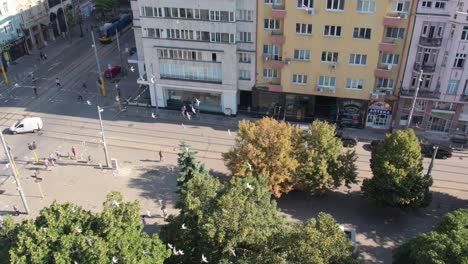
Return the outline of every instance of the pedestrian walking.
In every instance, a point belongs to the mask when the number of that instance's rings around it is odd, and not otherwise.
[[[49,161],[53,167],[54,165],[55,167],[55,163],[56,159],[54,154],[52,153],[50,153],[49,157]]]
[[[40,59],[43,60],[44,60],[44,54],[41,50],[40,52]]]
[[[44,52],[43,55],[44,60],[47,60],[47,56]]]
[[[148,224],[146,222],[146,215],[141,215],[142,224],[144,225]]]
[[[49,160],[45,158],[43,160],[43,165],[44,165],[46,170],[48,170],[49,166]]]
[[[83,98],[80,91],[77,91],[76,94],[78,101],[80,101],[81,105],[83,102]]]
[[[20,212],[17,206],[18,205],[13,205],[14,214],[15,216],[19,216],[20,214]]]
[[[164,157],[162,152],[160,149],[159,154],[160,161],[164,161]]]
[[[56,85],[57,87],[61,87],[60,79],[58,77],[55,79]]]
[[[73,146],[72,145],[71,151],[73,155],[73,157],[76,161],[77,156],[77,152],[75,147]]]
[[[166,206],[164,202],[161,206],[161,209],[163,213],[163,218],[166,219],[167,214],[166,210]]]
[[[84,84],[83,82],[82,87],[84,90],[87,90],[87,86],[85,82]]]
[[[38,94],[37,87],[33,87],[33,90],[36,97],[38,97]]]

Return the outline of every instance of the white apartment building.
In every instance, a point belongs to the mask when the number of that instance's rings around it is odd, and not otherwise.
[[[236,114],[240,96],[240,91],[251,91],[255,81],[256,1],[250,0],[132,0],[131,4],[134,17],[134,28],[140,77],[137,83],[149,86],[152,105],[172,109],[180,109],[184,105],[196,104],[199,100],[198,108],[202,111]]]

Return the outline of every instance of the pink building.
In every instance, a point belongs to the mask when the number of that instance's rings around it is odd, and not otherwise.
[[[413,96],[417,87],[420,71],[423,71],[413,116],[410,126],[420,131],[439,133],[443,136],[452,135],[457,132],[468,133],[468,64],[467,60],[468,50],[468,0],[420,0],[417,8],[413,34],[403,80],[401,84],[400,97],[394,124],[394,128],[403,128],[407,126]]]

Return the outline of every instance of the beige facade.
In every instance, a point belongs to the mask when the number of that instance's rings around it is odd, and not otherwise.
[[[412,6],[413,1],[370,0],[366,1],[352,0],[306,0],[292,1],[260,0],[258,4],[257,53],[257,74],[256,85],[263,95],[253,96],[257,104],[255,109],[261,112],[265,111],[298,120],[312,118],[322,118],[334,121],[342,119],[346,125],[361,126],[367,123],[369,127],[382,128],[390,128],[392,104],[398,94],[399,82],[408,44],[407,37],[411,32]],[[274,106],[272,102],[261,102],[266,94],[273,96],[270,92],[278,92],[286,94],[297,94],[295,99],[292,95],[282,100],[283,104]],[[367,120],[368,108],[375,106],[375,117],[386,115],[377,122]]]

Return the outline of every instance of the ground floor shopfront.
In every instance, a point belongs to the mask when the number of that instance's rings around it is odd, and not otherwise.
[[[28,53],[27,49],[25,45],[25,37],[20,37],[16,39],[9,42],[5,44],[0,47],[2,59],[2,63],[6,69],[12,62]]]
[[[457,132],[466,133],[468,132],[468,105],[461,102],[447,102],[424,99],[417,99],[415,105],[411,122],[409,126],[419,131],[435,132],[447,135],[452,135]],[[398,111],[395,120],[395,127],[399,129],[408,127],[408,119],[412,103],[412,98],[400,98],[398,105]]]
[[[317,119],[340,123],[344,126],[362,128],[367,127],[377,129],[389,129],[392,118],[392,108],[391,103],[379,102],[372,102],[365,100],[298,94],[276,92],[272,92],[265,89],[254,88],[251,95],[240,96],[241,100],[240,105],[248,108],[243,110],[257,116],[271,116],[275,118],[298,122],[310,122]],[[242,101],[242,98],[251,99],[251,104]]]

